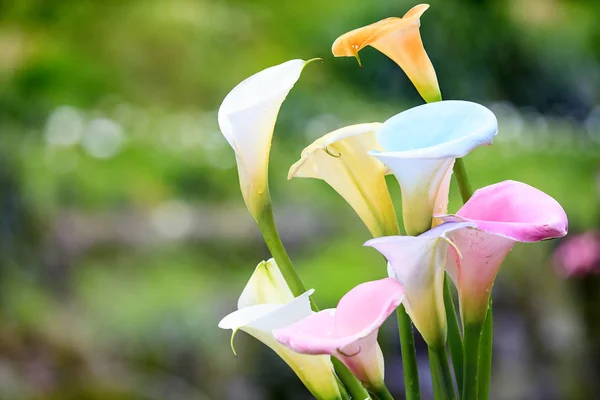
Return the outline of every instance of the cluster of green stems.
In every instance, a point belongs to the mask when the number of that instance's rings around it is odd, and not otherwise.
[[[491,370],[492,330],[492,312],[491,301],[484,321],[464,325],[461,330],[452,294],[453,286],[447,275],[444,286],[444,301],[447,318],[448,334],[448,344],[460,400],[488,399]],[[264,206],[259,214],[255,216],[260,230],[271,253],[294,296],[299,296],[307,290],[297,273],[282,243],[276,228],[270,197],[268,191],[263,194]],[[406,400],[421,400],[416,353],[412,322],[403,305],[399,305],[396,311],[397,315],[404,373],[405,395]],[[446,345],[436,347],[428,346],[432,382],[435,400],[457,400],[457,395],[448,360]],[[340,382],[340,390],[343,399],[372,400],[393,400],[393,397],[385,386],[370,389],[370,393],[365,389],[357,378],[338,360],[332,357],[332,362]],[[472,191],[462,159],[455,159],[454,174],[464,204],[471,197]],[[317,306],[311,298],[311,304],[314,311],[319,311]],[[399,229],[388,234],[393,235],[400,235]]]

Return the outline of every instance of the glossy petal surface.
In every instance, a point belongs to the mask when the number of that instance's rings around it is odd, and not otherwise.
[[[424,48],[419,31],[421,15],[430,7],[426,4],[421,4],[412,8],[401,18],[388,18],[380,21],[351,31],[339,37],[332,46],[332,51],[335,56],[352,56],[358,59],[358,52],[366,46],[372,46],[393,60],[406,74],[425,101],[432,102],[441,100],[441,94],[434,68]]]
[[[456,252],[449,259],[447,269],[459,290],[463,319],[470,321],[477,321],[484,318],[493,283],[505,257],[517,242],[533,242],[565,236],[569,227],[565,211],[556,200],[538,189],[524,183],[513,181],[505,181],[477,190],[469,201],[454,215],[442,216],[444,221],[464,221],[474,224],[475,228],[453,233],[450,237],[462,254],[460,258]]]
[[[405,307],[418,330],[429,345],[438,347],[445,344],[446,338],[446,317],[443,300],[443,284],[446,259],[450,245],[448,236],[452,233],[474,225],[467,223],[445,223],[417,237],[405,236],[393,236],[373,239],[364,244],[376,249],[384,255],[388,261],[389,274],[404,286],[406,298],[404,302]]]
[[[239,309],[223,318],[218,326],[223,329],[231,329],[235,333],[239,330],[244,331],[268,346],[280,356],[294,371],[316,398],[326,400],[342,398],[341,397],[329,356],[311,356],[296,353],[279,343],[273,336],[273,330],[287,327],[314,314],[311,308],[309,296],[315,291],[311,290],[294,299],[289,288],[283,279],[276,263],[272,259],[258,265],[242,294],[238,302]]]
[[[288,178],[303,177],[322,179],[341,195],[355,211],[365,224],[373,236],[381,236],[387,233],[399,231],[395,212],[385,179],[386,167],[378,160],[367,153],[373,150],[381,150],[375,135],[381,124],[377,123],[369,123],[348,126],[329,133],[320,138],[303,150],[301,159],[290,168]]]
[[[416,107],[401,113],[387,120],[377,132],[377,139],[385,152],[371,152],[374,156],[380,160],[394,173],[401,187],[402,195],[403,217],[406,230],[409,235],[419,235],[431,227],[433,214],[445,213],[448,201],[448,194],[453,164],[456,158],[464,156],[479,146],[492,143],[498,129],[496,117],[490,110],[478,104],[464,101],[443,101]]]
[[[267,190],[268,161],[273,133],[275,124],[280,107],[291,89],[299,78],[302,71],[306,64],[305,60],[292,60],[282,64],[268,68],[248,78],[236,86],[225,98],[218,111],[218,121],[221,131],[235,152],[241,188],[244,199],[250,211],[255,215],[261,207],[260,198]]]
[[[346,294],[340,301],[337,309],[324,310],[309,317],[287,328],[276,330],[274,334],[278,341],[295,351],[305,354],[329,354],[338,358],[367,386],[377,387],[383,380],[383,362],[380,349],[377,343],[377,333],[380,326],[402,301],[404,297],[404,291],[401,284],[390,278],[364,283],[356,287]]]

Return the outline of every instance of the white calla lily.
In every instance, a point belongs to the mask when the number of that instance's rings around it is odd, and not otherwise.
[[[378,123],[365,123],[345,127],[329,133],[318,139],[302,151],[301,159],[291,166],[287,179],[299,177],[322,179],[341,195],[348,202],[365,224],[374,237],[394,234],[398,234],[398,225],[395,212],[385,179],[387,169],[382,162],[368,155],[368,151],[383,150],[376,140],[376,132],[382,124]]]
[[[378,131],[377,139],[385,151],[370,153],[380,160],[394,173],[401,187],[403,216],[406,232],[410,235],[417,235],[431,228],[433,214],[444,214],[447,208],[449,187],[453,166],[456,158],[464,157],[476,147],[492,143],[498,129],[496,118],[492,112],[482,105],[465,101],[441,101],[416,107],[401,113],[387,120]]]
[[[274,260],[270,259],[266,262],[260,262],[238,300],[238,310],[228,315],[220,321],[218,326],[223,329],[233,329],[233,336],[239,330],[244,331],[268,346],[280,356],[294,371],[309,390],[317,399],[330,400],[342,398],[330,357],[326,356],[306,355],[296,353],[278,342],[273,335],[273,330],[285,328],[315,313],[311,309],[309,296],[315,291],[311,289],[296,298],[294,298]]]
[[[268,162],[273,132],[280,107],[291,89],[299,78],[303,69],[308,62],[303,60],[295,59],[266,69],[257,73],[238,84],[225,98],[218,111],[218,121],[221,131],[233,149],[235,153],[242,194],[248,208],[256,219],[268,199]]]
[[[376,249],[385,256],[388,261],[388,273],[390,277],[396,279],[404,286],[405,294],[404,305],[413,322],[429,346],[436,348],[442,347],[446,344],[447,326],[443,295],[444,275],[448,250],[452,244],[447,235],[455,231],[475,225],[470,223],[444,223],[416,237],[410,236],[392,236],[373,239],[364,244]]]

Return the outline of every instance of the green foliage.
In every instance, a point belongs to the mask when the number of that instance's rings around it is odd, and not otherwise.
[[[403,73],[381,54],[367,49],[362,52],[363,70],[351,59],[335,59],[329,54],[332,41],[342,32],[390,16],[400,16],[413,4],[407,1],[382,2],[330,0],[283,1],[139,0],[126,1],[0,0],[0,248],[4,256],[0,263],[0,398],[61,399],[235,398],[231,383],[250,376],[250,392],[272,384],[273,379],[259,376],[252,361],[238,362],[229,353],[228,333],[215,328],[219,318],[231,311],[255,264],[269,256],[241,199],[233,154],[218,129],[215,112],[225,94],[242,79],[263,68],[293,58],[323,57],[324,62],[310,65],[282,108],[272,150],[270,179],[276,219],[290,253],[306,284],[316,289],[316,299],[323,307],[335,305],[341,296],[357,283],[385,276],[384,260],[362,245],[369,234],[349,207],[321,181],[297,179],[287,182],[287,170],[307,144],[328,131],[350,123],[381,121],[421,101]],[[523,180],[554,196],[566,208],[573,231],[595,228],[599,220],[597,176],[599,163],[598,122],[588,117],[598,99],[598,48],[600,7],[593,2],[532,1],[524,8],[519,1],[436,1],[422,19],[423,40],[436,68],[445,98],[468,98],[497,106],[501,130],[496,145],[478,150],[464,160],[474,188],[507,179]],[[517,248],[500,276],[500,282],[512,282],[523,302],[531,302],[531,281],[545,288],[566,287],[553,274],[548,260],[553,243],[533,250]],[[280,367],[255,342],[238,337],[240,358]],[[281,387],[269,387],[275,398],[284,398],[298,384],[291,375],[281,375]],[[48,377],[48,384],[26,371],[32,365]],[[454,186],[449,209],[455,212],[461,201]],[[388,180],[396,204],[400,203],[398,184]],[[578,382],[576,368],[570,378]]]

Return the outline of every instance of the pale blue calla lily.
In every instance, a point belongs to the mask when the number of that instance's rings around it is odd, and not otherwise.
[[[456,158],[463,157],[477,147],[491,144],[498,130],[497,120],[494,114],[484,106],[472,102],[451,100],[427,104],[407,110],[387,120],[376,133],[378,141],[385,151],[381,152],[374,151],[370,153],[381,161],[394,173],[401,187],[404,225],[408,235],[416,235],[428,230],[432,223],[432,215],[446,213],[452,168]]]

